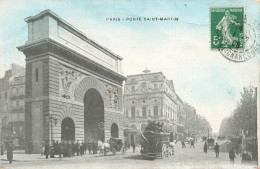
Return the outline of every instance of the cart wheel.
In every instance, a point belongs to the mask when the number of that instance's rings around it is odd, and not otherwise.
[[[112,152],[115,156],[116,152],[116,149],[114,148],[113,147]]]
[[[162,160],[164,157],[167,157],[167,148],[165,144],[164,144],[162,148],[161,156]]]
[[[124,148],[122,148],[122,154],[124,155],[126,153],[126,149]]]
[[[168,155],[170,156],[174,155],[172,153],[172,148],[170,147],[168,147]]]

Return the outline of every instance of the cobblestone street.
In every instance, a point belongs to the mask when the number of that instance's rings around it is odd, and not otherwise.
[[[115,155],[109,154],[108,156],[98,155],[87,155],[78,157],[66,158],[62,158],[60,161],[57,157],[53,159],[46,159],[42,156],[38,154],[26,155],[28,154],[14,154],[14,160],[12,164],[8,164],[8,162],[6,159],[6,155],[1,156],[1,167],[6,169],[17,168],[26,169],[33,168],[50,169],[69,168],[67,169],[96,168],[150,168],[194,168],[192,169],[211,168],[213,169],[218,168],[256,168],[256,163],[249,164],[245,165],[241,165],[241,158],[238,154],[234,165],[230,164],[228,156],[228,153],[220,152],[220,157],[216,159],[214,151],[210,149],[207,154],[203,153],[202,142],[195,144],[195,148],[190,148],[188,143],[186,146],[186,149],[182,149],[179,141],[177,144],[176,153],[174,156],[168,157],[163,159],[143,160],[139,152],[140,147],[137,148],[136,153],[132,153],[132,149],[129,149],[125,155],[120,154],[119,152]]]

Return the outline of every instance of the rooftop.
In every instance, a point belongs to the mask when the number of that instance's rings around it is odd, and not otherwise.
[[[122,57],[116,54],[110,50],[103,46],[98,43],[92,39],[87,36],[86,34],[79,30],[69,23],[64,20],[55,13],[48,9],[46,10],[45,10],[34,16],[32,16],[25,18],[25,22],[32,22],[36,20],[40,19],[45,16],[50,16],[56,20],[68,26],[79,34],[85,38],[90,42],[98,46],[107,52],[111,54],[115,57],[121,60],[123,59]]]

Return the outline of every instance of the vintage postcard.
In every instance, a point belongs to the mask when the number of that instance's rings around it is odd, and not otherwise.
[[[231,168],[244,169],[258,168],[259,118],[259,100],[260,18],[260,0],[252,0],[109,0],[0,0],[0,146],[0,169],[96,169],[159,169],[220,169]]]

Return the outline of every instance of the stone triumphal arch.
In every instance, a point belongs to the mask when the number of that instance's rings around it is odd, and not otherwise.
[[[25,117],[26,141],[33,141],[34,152],[40,152],[40,146],[42,142],[47,140],[51,141],[72,140],[78,141],[100,140],[105,141],[112,137],[123,138],[122,88],[122,84],[125,78],[122,74],[121,67],[122,58],[109,50],[103,47],[66,22],[50,10],[46,10],[37,15],[26,18],[25,20],[28,24],[28,39],[23,46],[17,48],[26,55],[26,90]]]

